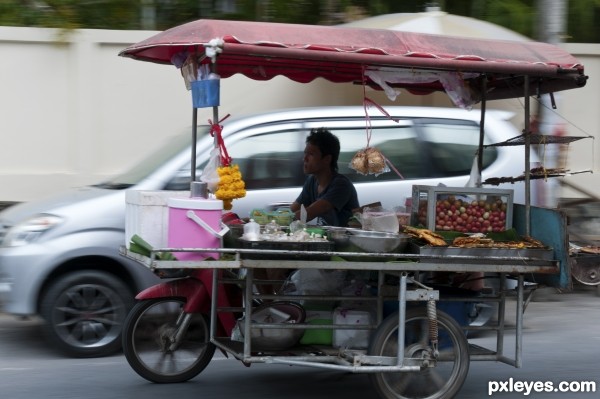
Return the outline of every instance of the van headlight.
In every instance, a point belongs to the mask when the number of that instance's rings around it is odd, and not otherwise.
[[[26,245],[36,240],[40,235],[63,222],[63,218],[53,215],[38,215],[14,226],[8,230],[2,243],[3,247],[14,247]]]

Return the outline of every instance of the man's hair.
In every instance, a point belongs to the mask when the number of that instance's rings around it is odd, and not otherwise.
[[[337,172],[338,170],[338,161],[340,150],[340,143],[338,138],[328,130],[323,128],[312,129],[306,139],[306,143],[309,143],[318,147],[323,157],[331,154],[331,160],[330,167],[332,171]]]

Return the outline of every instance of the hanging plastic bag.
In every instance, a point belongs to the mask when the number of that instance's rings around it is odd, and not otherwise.
[[[481,185],[481,174],[479,173],[478,162],[478,155],[476,154],[473,161],[469,179],[465,186],[466,187],[480,187]]]
[[[367,207],[363,210],[362,217],[362,228],[365,230],[385,232],[396,233],[399,231],[399,222],[395,212],[381,207]]]
[[[385,157],[376,147],[366,147],[366,148],[359,150],[354,156],[350,162],[349,167],[359,173],[364,175],[371,174],[378,176],[380,174],[390,171]]]
[[[200,181],[207,183],[207,187],[210,192],[214,193],[217,191],[220,178],[218,173],[218,169],[220,165],[220,153],[219,148],[216,147],[211,150],[209,160],[204,168],[200,177]]]

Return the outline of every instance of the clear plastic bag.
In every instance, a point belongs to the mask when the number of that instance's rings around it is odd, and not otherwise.
[[[218,173],[218,168],[220,165],[220,152],[218,148],[212,148],[210,155],[209,160],[204,168],[200,177],[200,181],[207,183],[207,187],[210,192],[214,193],[217,191],[220,179]]]
[[[376,176],[383,173],[390,171],[386,158],[376,147],[367,147],[358,151],[351,160],[349,164],[349,168],[354,170],[359,173],[365,175],[372,174]]]
[[[382,207],[368,207],[363,210],[361,218],[362,226],[364,230],[398,233],[399,229],[399,222],[395,212],[392,210],[388,210]]]
[[[345,282],[346,271],[315,269],[299,269],[292,273],[284,287],[284,293],[288,294],[309,295],[339,295]]]
[[[478,158],[477,154],[476,154],[473,161],[472,166],[470,173],[470,177],[465,187],[480,187],[481,185],[481,174],[479,173],[478,164]]]

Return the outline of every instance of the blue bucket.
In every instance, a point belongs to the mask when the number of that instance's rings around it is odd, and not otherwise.
[[[191,82],[191,87],[193,106],[195,108],[202,108],[218,106],[220,105],[220,79],[210,79]]]

